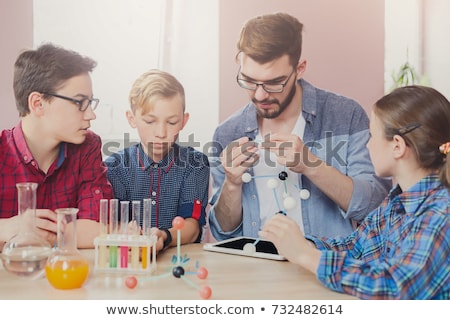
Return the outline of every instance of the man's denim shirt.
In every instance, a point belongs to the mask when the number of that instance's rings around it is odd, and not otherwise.
[[[345,236],[353,231],[355,222],[363,220],[365,216],[379,205],[387,194],[392,184],[389,179],[382,179],[376,176],[366,147],[369,137],[369,121],[366,113],[357,102],[342,96],[316,88],[303,79],[299,81],[303,89],[302,112],[306,122],[303,140],[310,150],[321,159],[353,179],[353,192],[348,211],[344,211],[340,208],[306,177],[299,173],[298,178],[299,188],[310,190],[310,198],[302,201],[302,213],[305,234],[328,237]],[[213,140],[214,145],[210,161],[212,180],[212,197],[210,201],[209,222],[212,233],[216,240],[220,240],[240,236],[258,237],[258,232],[261,228],[260,220],[258,195],[254,179],[242,185],[243,222],[234,230],[226,233],[221,229],[215,216],[215,205],[220,194],[225,177],[224,171],[219,158],[221,151],[231,142],[244,136],[254,139],[258,131],[256,110],[251,102],[243,108],[233,114],[216,129]],[[249,167],[248,172],[253,175],[253,170]]]

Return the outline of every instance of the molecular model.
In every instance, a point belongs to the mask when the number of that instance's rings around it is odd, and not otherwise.
[[[292,209],[296,206],[297,202],[295,198],[288,193],[287,192],[286,184],[288,181],[287,179],[289,174],[285,171],[281,171],[278,176],[274,175],[264,176],[252,176],[248,173],[244,173],[242,176],[242,180],[245,184],[256,178],[270,178],[267,182],[267,187],[273,190],[273,194],[278,208],[278,213],[286,214],[286,210]],[[284,198],[283,203],[284,211],[281,206],[277,195],[275,189],[279,187],[281,181],[284,185],[284,189],[285,191],[283,195]],[[299,192],[299,197],[303,200],[307,200],[310,196],[310,192],[306,189],[301,189],[298,185],[294,184],[294,186]]]
[[[282,214],[286,215],[288,210],[295,208],[297,204],[297,200],[288,192],[287,183],[289,182],[288,178],[288,174],[285,169],[277,175],[257,176],[253,176],[247,172],[242,175],[242,181],[245,183],[249,183],[252,179],[261,178],[268,178],[267,185],[269,189],[273,190],[273,194],[278,209],[277,214]],[[256,245],[260,239],[258,238],[252,243],[248,243],[244,245],[243,250],[246,254],[251,255],[256,252]],[[296,184],[291,184],[298,190],[300,199],[305,200],[309,199],[310,195],[310,191],[306,189],[302,189]],[[281,205],[277,195],[276,190],[280,185],[280,181],[284,188],[283,197],[283,208]]]
[[[177,231],[177,254],[172,257],[172,269],[167,272],[163,274],[159,275],[144,277],[138,279],[141,281],[145,281],[160,278],[166,277],[173,275],[175,278],[184,280],[184,282],[193,287],[199,290],[199,294],[202,299],[210,299],[212,292],[211,288],[207,285],[200,286],[196,284],[186,277],[188,275],[195,274],[200,279],[206,279],[208,275],[208,270],[203,267],[199,267],[196,262],[196,271],[186,271],[184,267],[186,266],[190,259],[185,255],[182,258],[180,251],[181,243],[180,245],[181,234],[181,230],[185,224],[185,220],[181,217],[178,216],[173,219],[172,224],[173,228]],[[139,280],[137,279],[134,275],[126,277],[125,284],[128,288],[133,289],[137,286]]]

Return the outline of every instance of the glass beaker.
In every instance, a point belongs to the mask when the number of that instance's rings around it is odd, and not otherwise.
[[[35,232],[36,228],[35,224],[37,183],[27,182],[17,183],[16,186],[18,193],[18,218],[17,222],[20,224],[18,233],[5,243],[1,255],[2,260],[5,270],[16,275],[33,279],[41,278],[44,274],[47,260],[52,251],[49,243],[44,239],[39,237]]]
[[[52,286],[58,289],[71,289],[80,288],[87,278],[89,271],[89,262],[81,254],[77,248],[77,231],[76,224],[78,208],[61,208],[55,210],[57,214],[57,247],[48,259],[45,269],[46,275],[49,282]]]

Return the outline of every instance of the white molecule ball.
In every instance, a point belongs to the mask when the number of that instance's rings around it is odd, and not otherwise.
[[[305,189],[302,189],[300,192],[300,197],[302,200],[306,200],[310,198],[310,194],[309,190]]]
[[[286,197],[283,201],[283,204],[285,209],[288,210],[292,209],[296,207],[297,203],[296,199],[292,198],[294,197],[288,196],[290,197]]]
[[[254,255],[256,252],[256,246],[252,243],[246,243],[243,248],[243,252],[248,255]]]
[[[249,173],[244,173],[242,176],[242,181],[245,183],[247,183],[251,181],[252,177]]]
[[[273,189],[277,188],[279,184],[278,181],[278,180],[272,178],[267,181],[267,187],[271,189]]]

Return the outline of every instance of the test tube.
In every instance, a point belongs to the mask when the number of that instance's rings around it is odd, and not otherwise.
[[[109,215],[110,215],[109,219],[110,235],[117,235],[118,233],[118,206],[119,200],[117,199],[111,199],[110,202],[110,208]],[[110,268],[117,268],[118,254],[118,247],[113,245],[112,244],[109,248],[110,255],[109,260],[109,264]]]
[[[130,232],[132,235],[134,240],[138,240],[140,233],[140,207],[141,203],[142,202],[134,200],[136,201],[132,201],[132,215],[130,228]],[[131,264],[132,268],[137,269],[139,266],[139,246],[137,245],[131,247]]]
[[[125,239],[125,240],[124,244],[120,245],[120,264],[121,268],[127,268],[128,266],[128,246],[126,242],[127,240],[128,231],[129,215],[129,201],[122,201],[120,202],[121,208],[120,234],[121,233],[123,239]]]
[[[143,219],[142,232],[144,236],[150,237],[151,233],[151,199],[149,198],[147,199],[143,199]],[[148,264],[149,260],[149,256],[148,247],[143,245],[142,250],[142,267],[143,269],[147,269]]]
[[[106,199],[101,199],[100,202],[100,237],[102,238],[106,238],[108,233],[108,200]],[[107,246],[103,245],[99,245],[99,266],[104,269],[107,265]]]

